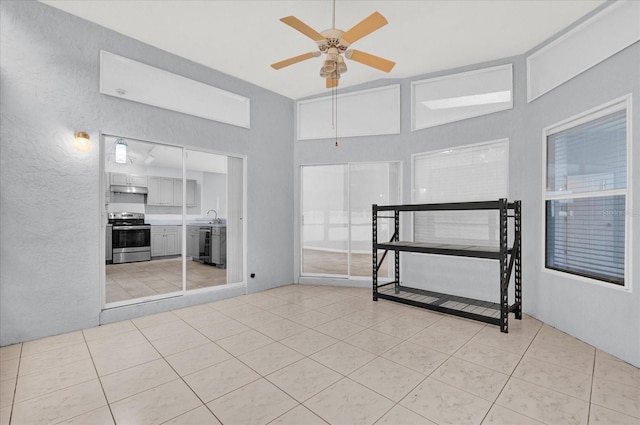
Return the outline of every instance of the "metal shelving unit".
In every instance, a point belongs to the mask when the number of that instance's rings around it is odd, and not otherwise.
[[[517,320],[522,318],[521,222],[521,201],[508,202],[505,198],[495,201],[458,203],[423,204],[379,206],[375,204],[372,206],[373,266],[372,274],[373,286],[373,300],[380,298],[450,314],[500,326],[501,332],[508,333],[508,313],[513,312]],[[500,303],[495,303],[408,287],[400,284],[400,252],[407,252],[490,259],[498,260],[500,265],[499,281]],[[426,243],[400,241],[400,213],[422,211],[462,211],[464,210],[497,210],[499,214],[499,247],[491,247]],[[389,250],[394,252],[394,281],[378,285],[378,272]],[[394,219],[394,233],[389,242],[378,242],[377,228],[379,218]],[[514,303],[509,306],[508,291],[512,273],[514,273],[515,297]],[[514,235],[512,247],[508,246],[508,218],[514,218]],[[393,215],[379,216],[380,212],[394,213]],[[378,262],[378,250],[385,251]]]

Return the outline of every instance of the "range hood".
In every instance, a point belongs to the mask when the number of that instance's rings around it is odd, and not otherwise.
[[[119,185],[110,185],[110,192],[121,193],[144,194],[148,194],[148,188],[146,187],[137,186]]]

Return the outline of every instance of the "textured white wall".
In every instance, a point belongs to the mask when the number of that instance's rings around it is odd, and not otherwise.
[[[221,73],[187,61],[35,1],[4,1],[0,2],[0,116],[0,192],[0,346],[92,326],[106,322],[174,308],[244,292],[244,288],[231,288],[225,292],[187,297],[100,313],[100,264],[99,151],[98,132],[180,145],[187,139],[191,147],[242,155],[247,157],[247,268],[257,276],[248,280],[247,291],[251,292],[293,282],[292,211],[293,198],[292,147],[293,107],[291,100]],[[112,52],[251,98],[251,130],[245,129],[102,95],[98,91],[100,49]],[[78,153],[71,146],[73,132],[80,130],[90,132],[94,148],[90,153]]]

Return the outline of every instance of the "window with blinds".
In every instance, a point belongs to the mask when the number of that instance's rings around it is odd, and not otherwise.
[[[494,200],[507,197],[508,153],[508,139],[464,146],[440,151],[417,154],[413,159],[413,203],[424,203],[467,202]],[[497,247],[499,243],[499,230],[498,213],[494,211],[430,211],[414,213],[414,241],[421,242],[460,244],[493,247]]]
[[[545,267],[619,285],[625,285],[625,257],[627,177],[627,107],[624,101],[547,131],[546,136],[546,193],[545,236],[546,242]]]

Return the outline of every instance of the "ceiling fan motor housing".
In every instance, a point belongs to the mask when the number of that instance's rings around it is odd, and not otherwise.
[[[332,28],[321,32],[325,39],[317,42],[320,52],[326,52],[329,48],[334,47],[338,49],[340,53],[346,51],[350,44],[341,38],[341,35],[345,32],[339,29]]]

